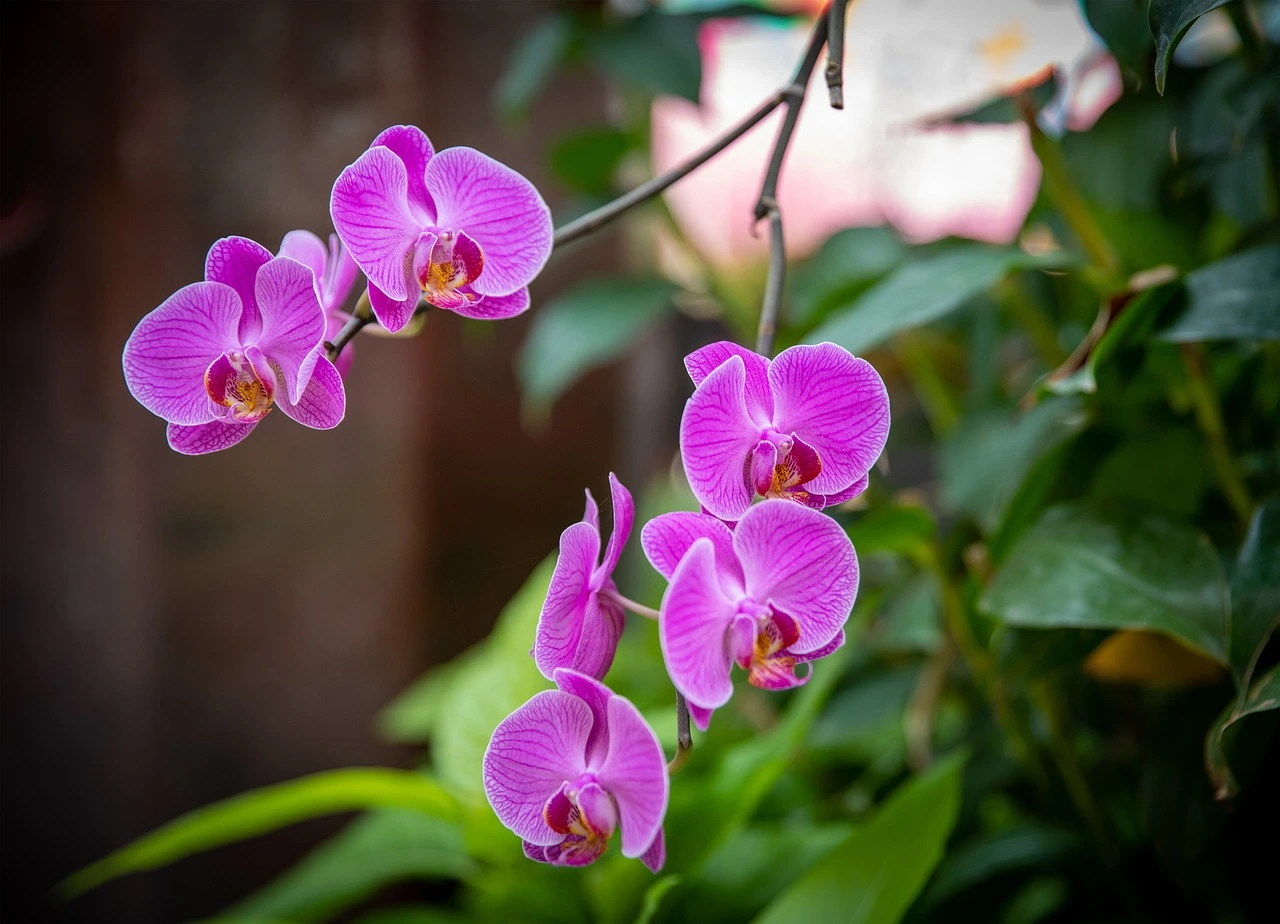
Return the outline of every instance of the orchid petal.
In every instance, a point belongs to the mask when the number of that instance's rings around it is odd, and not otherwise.
[[[773,484],[774,472],[777,462],[777,447],[771,442],[767,440],[761,440],[751,454],[750,471],[751,483],[756,493],[762,495],[768,494]]]
[[[599,782],[616,800],[621,827],[621,849],[624,856],[634,858],[644,854],[661,828],[669,797],[669,781],[665,756],[655,733],[633,704],[616,694],[608,702],[609,747],[607,755],[596,775]]]
[[[842,629],[831,641],[817,650],[803,654],[792,651],[788,652],[797,663],[805,663],[818,660],[833,653],[844,645],[846,641],[846,634]]]
[[[664,833],[661,827],[653,841],[640,858],[641,862],[653,873],[658,873],[665,864],[666,854]]]
[[[553,228],[550,211],[534,186],[516,171],[471,148],[456,147],[444,150],[432,158],[426,168],[425,184],[437,207],[436,223],[439,227],[465,231],[482,247],[485,263],[484,271],[471,286],[480,295],[507,295],[528,285],[544,266],[551,253]]]
[[[167,427],[167,438],[169,446],[177,452],[187,455],[200,455],[219,451],[233,446],[249,435],[259,421],[244,423],[215,420],[210,422],[193,426],[187,426],[171,423]]]
[[[560,537],[559,554],[535,632],[533,654],[539,670],[548,680],[553,678],[555,669],[572,667],[580,643],[588,598],[588,584],[599,554],[599,534],[590,523],[578,522],[565,529]]]
[[[591,586],[597,589],[603,586],[615,569],[633,527],[635,507],[631,494],[611,471],[609,478],[613,510],[613,527],[602,562],[592,575]]]
[[[827,495],[810,495],[819,500],[818,509],[835,506],[848,501],[866,491],[869,486],[869,474],[863,476],[848,487],[836,493]]]
[[[125,380],[131,394],[148,410],[170,422],[189,426],[208,422],[213,418],[204,380],[205,370],[225,350],[239,348],[238,331],[242,305],[234,289],[222,283],[198,282],[178,290],[139,322],[126,343],[122,357]]]
[[[625,614],[621,607],[609,600],[602,599],[596,592],[590,592],[584,601],[578,641],[572,660],[567,666],[596,678],[603,678],[607,673],[614,658],[619,640],[625,626]]]
[[[589,488],[585,490],[586,503],[584,511],[583,522],[588,522],[592,524],[598,532],[600,524],[598,506]]]
[[[404,162],[389,147],[377,146],[369,149],[341,173],[334,185],[331,197],[331,215],[335,228],[352,257],[371,282],[394,302],[416,297],[416,290],[409,287],[406,280],[406,257],[423,229],[420,220],[411,212],[408,199],[408,178]]]
[[[293,259],[307,266],[312,272],[318,297],[323,304],[323,283],[328,265],[329,251],[319,237],[308,230],[301,229],[288,232],[282,240],[277,256]]]
[[[585,770],[584,752],[592,723],[591,709],[581,699],[557,690],[547,690],[536,694],[499,724],[487,747],[482,764],[485,793],[500,821],[524,840],[543,847],[560,843],[564,837],[550,828],[543,816],[543,808],[567,781],[575,779]]]
[[[345,392],[342,378],[336,366],[321,355],[315,364],[312,375],[298,402],[290,402],[287,395],[281,395],[278,404],[284,414],[297,422],[314,429],[325,430],[334,428],[343,420],[345,412]]]
[[[339,237],[335,234],[329,234],[329,256],[322,288],[321,304],[327,312],[339,309],[348,297],[359,271],[358,267]]]
[[[462,316],[482,320],[500,320],[516,316],[526,311],[530,305],[530,297],[528,287],[523,287],[508,295],[495,296],[482,296],[474,300],[469,300],[455,308],[449,309]]]
[[[578,793],[578,805],[582,824],[596,835],[607,839],[613,834],[618,822],[618,812],[610,795],[598,783],[589,783],[581,787]]]
[[[716,565],[725,586],[740,589],[744,586],[742,571],[733,546],[732,531],[720,520],[708,514],[685,511],[677,511],[658,516],[646,523],[641,532],[641,546],[652,567],[669,581],[680,561],[699,538],[711,539],[715,549]]]
[[[559,689],[584,701],[592,711],[593,725],[585,747],[585,767],[590,771],[599,767],[607,753],[609,737],[608,731],[607,704],[614,693],[600,681],[582,672],[564,668],[554,670],[553,679]]]
[[[806,489],[823,494],[842,490],[867,473],[882,453],[890,427],[889,399],[882,378],[870,364],[833,343],[795,346],[783,351],[771,363],[768,374],[774,397],[774,425],[780,432],[796,434],[815,449],[821,457],[822,470]]]
[[[745,404],[744,392],[746,373],[742,358],[734,355],[710,373],[697,388],[686,404],[680,425],[680,449],[685,472],[694,495],[705,508],[721,519],[736,520],[747,510],[754,495],[753,489],[747,484],[744,470],[747,454],[759,441],[760,429],[749,417]]]
[[[407,180],[407,197],[410,208],[420,213],[420,219],[430,221],[435,212],[435,206],[425,186],[424,180],[427,163],[433,155],[432,145],[423,131],[412,124],[388,127],[373,140],[371,147],[382,146],[391,150],[405,164]]]
[[[401,300],[392,299],[380,290],[373,282],[369,282],[367,289],[371,308],[375,317],[384,329],[392,333],[397,332],[405,327],[412,318],[417,306],[418,299],[416,292],[408,298]]]
[[[235,236],[218,240],[211,247],[206,257],[205,272],[206,281],[223,283],[232,287],[240,297],[242,309],[238,332],[239,342],[245,344],[257,339],[262,324],[260,312],[256,297],[255,280],[259,269],[272,259],[272,255],[261,245],[247,238]]]
[[[774,405],[768,377],[769,360],[759,354],[731,341],[720,341],[701,348],[685,357],[684,364],[695,386],[699,386],[709,374],[733,356],[738,356],[743,359],[746,371],[745,393],[748,412],[758,425],[765,426],[772,420]]]
[[[311,271],[305,266],[289,258],[273,258],[259,270],[255,287],[263,321],[258,343],[283,381],[289,402],[296,404],[310,380],[325,333],[326,320],[314,288]]]
[[[702,707],[686,700],[686,706],[692,719],[694,724],[700,731],[705,732],[708,730],[710,721],[715,710],[711,708]]]
[[[718,577],[714,546],[710,540],[703,538],[696,541],[677,567],[662,602],[659,621],[659,637],[667,669],[673,684],[689,701],[704,707],[719,708],[732,697],[733,687],[730,676],[731,662],[726,643],[726,633],[736,613],[736,604],[724,594]]]
[[[757,601],[766,602],[790,615],[799,625],[800,639],[792,648],[797,654],[818,650],[833,639],[848,619],[858,587],[858,566],[852,543],[839,524],[824,514],[785,500],[768,499],[752,508],[736,526],[733,543],[745,572],[747,593]]]

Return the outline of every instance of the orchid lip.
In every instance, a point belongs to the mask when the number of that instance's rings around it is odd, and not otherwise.
[[[210,364],[205,373],[205,387],[211,401],[216,405],[229,409],[229,416],[239,422],[256,422],[266,416],[273,406],[276,383],[275,374],[256,348],[245,351],[235,350],[224,352]],[[259,362],[255,363],[251,353],[256,353]]]

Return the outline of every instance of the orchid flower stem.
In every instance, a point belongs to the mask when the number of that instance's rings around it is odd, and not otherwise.
[[[338,357],[346,345],[366,326],[374,321],[367,288],[361,293],[351,317],[333,340],[325,343],[328,359],[332,362]]]
[[[770,225],[770,248],[768,272],[757,332],[756,352],[766,357],[772,354],[785,281],[786,263],[783,229],[781,213],[775,203],[768,214]]]
[[[656,621],[660,615],[658,611],[630,599],[622,595],[615,590],[601,591],[601,596],[611,599],[626,609],[636,614]]]
[[[843,72],[845,25],[848,0],[832,0],[828,9],[828,58],[825,73],[831,107],[838,110],[844,108],[843,89]]]
[[[1208,378],[1203,349],[1199,344],[1180,344],[1183,361],[1187,371],[1190,397],[1198,423],[1207,440],[1210,458],[1224,494],[1232,509],[1241,521],[1244,530],[1248,531],[1254,505],[1230,448],[1220,405]]]
[[[677,773],[687,762],[693,746],[690,729],[690,717],[687,703],[683,695],[677,692],[677,752],[668,765],[668,771],[669,775]]]

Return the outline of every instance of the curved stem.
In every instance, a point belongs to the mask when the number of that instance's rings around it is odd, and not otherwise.
[[[331,362],[337,358],[347,344],[366,326],[374,322],[367,287],[360,295],[353,312],[352,316],[332,341],[328,341],[324,344],[328,357]]]
[[[1251,522],[1254,505],[1242,476],[1238,469],[1228,441],[1225,424],[1219,402],[1208,377],[1203,349],[1197,344],[1180,344],[1181,355],[1187,371],[1189,391],[1197,421],[1206,438],[1211,462],[1215,470],[1225,497],[1242,524],[1242,528],[1247,531]]]
[[[613,600],[626,609],[641,616],[655,620],[659,618],[659,611],[643,605],[622,595],[615,590],[603,590],[599,595]]]
[[[673,774],[682,769],[687,762],[692,749],[692,744],[688,706],[683,694],[677,693],[677,753],[668,765],[668,773]]]
[[[835,109],[843,109],[843,71],[845,24],[848,0],[832,0],[827,12],[828,22],[828,59],[825,73],[831,107]]]

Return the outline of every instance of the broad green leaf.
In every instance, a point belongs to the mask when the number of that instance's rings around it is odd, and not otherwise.
[[[1280,625],[1280,499],[1273,498],[1256,510],[1238,556],[1230,583],[1230,593],[1232,613],[1230,650],[1231,668],[1243,690],[1250,686],[1252,673],[1269,637]]]
[[[846,526],[846,531],[859,555],[882,553],[900,554],[917,561],[927,554],[936,530],[936,522],[932,514],[923,507],[907,505],[886,505],[873,508]]]
[[[646,890],[641,910],[635,920],[635,924],[651,924],[656,918],[667,895],[681,883],[681,877],[677,875],[666,875],[656,881]]]
[[[454,800],[437,781],[415,772],[379,768],[352,768],[324,772],[248,792],[189,812],[72,875],[61,884],[60,891],[70,898],[123,875],[162,867],[190,855],[264,834],[282,827],[319,816],[375,808],[406,808],[439,818],[452,818],[457,807]]]
[[[587,42],[588,53],[598,65],[622,84],[649,94],[667,94],[698,102],[702,75],[701,53],[697,41],[697,31],[702,18],[696,15],[671,14],[650,9],[630,19],[622,19],[591,35]]]
[[[227,916],[248,920],[278,918],[301,922],[326,919],[392,882],[424,878],[463,878],[478,868],[466,852],[461,831],[454,823],[418,813],[384,809],[353,821],[346,829],[311,852],[272,883],[230,909]]]
[[[1146,61],[1152,48],[1152,40],[1144,12],[1145,0],[1083,0],[1083,9],[1088,23],[1103,41],[1128,75],[1141,77],[1145,72]]]
[[[876,620],[867,640],[868,647],[878,653],[894,654],[915,653],[933,653],[944,640],[936,582],[930,574],[916,574],[885,606],[878,608]]]
[[[1280,709],[1280,666],[1276,666],[1261,677],[1228,707],[1210,730],[1205,745],[1205,758],[1206,768],[1215,788],[1215,797],[1220,800],[1233,798],[1239,791],[1240,785],[1232,768],[1229,755],[1233,747],[1234,739],[1240,732],[1243,719],[1249,716]]]
[[[778,897],[755,920],[757,924],[809,924],[816,921],[849,924],[894,924],[902,918],[938,863],[957,816],[960,802],[963,759],[954,755],[901,786],[876,813],[870,822],[853,832],[848,839]]]
[[[523,37],[512,53],[506,70],[494,89],[494,101],[501,114],[507,118],[518,118],[526,113],[533,100],[543,89],[580,35],[580,29],[573,16],[566,11],[558,11],[547,16]]]
[[[1164,341],[1183,342],[1231,339],[1280,340],[1280,245],[1267,245],[1240,253],[1198,269],[1186,277],[1186,306],[1159,335]]]
[[[1187,429],[1162,428],[1153,432],[1133,432],[1130,438],[1097,465],[1088,493],[1097,502],[1131,502],[1175,516],[1190,517],[1197,511],[1208,484],[1208,469],[1202,435]]]
[[[1171,107],[1147,96],[1123,98],[1104,113],[1089,131],[1066,134],[1061,143],[1067,169],[1083,195],[1095,206],[1105,211],[1146,217],[1158,203],[1161,183],[1168,170],[1171,159],[1169,138],[1174,126],[1175,117]],[[1128,0],[1103,0],[1104,4],[1123,6]],[[1121,222],[1113,229],[1123,236],[1125,229]],[[1139,263],[1144,268],[1155,263]],[[1119,247],[1124,252],[1131,247]]]
[[[790,286],[790,303],[787,320],[790,325],[806,326],[820,322],[836,307],[849,302],[874,282],[898,266],[906,255],[907,247],[892,229],[880,227],[848,229],[837,233],[827,240],[816,255],[794,271]]]
[[[1163,94],[1169,65],[1173,52],[1188,30],[1200,16],[1224,4],[1228,0],[1151,0],[1148,10],[1148,23],[1156,46],[1155,85],[1158,92]]]
[[[387,705],[379,715],[377,722],[379,732],[388,740],[400,743],[422,743],[429,739],[440,716],[440,708],[450,684],[482,651],[482,647],[475,647],[446,663],[434,666]]]
[[[1007,624],[1031,628],[1067,627],[1156,631],[1170,636],[1219,663],[1226,664],[1228,621],[1225,577],[1216,553],[1205,536],[1185,524],[1154,515],[1137,514],[1105,515],[1085,507],[1065,506],[1051,508],[1017,543],[980,600],[980,607]]]
[[[912,664],[861,676],[859,682],[842,689],[832,700],[814,726],[806,744],[814,751],[866,763],[883,760],[895,767],[901,766],[905,753],[903,715],[918,680],[919,670],[917,665]]]
[[[527,339],[517,360],[517,369],[527,409],[537,413],[545,412],[587,370],[611,361],[624,353],[644,331],[668,311],[675,286],[657,277],[625,279],[599,279],[590,281],[562,294],[536,313]]]
[[[921,898],[921,910],[926,910],[980,883],[1013,870],[1023,870],[1055,863],[1079,847],[1078,838],[1068,830],[1041,825],[1025,824],[978,836],[951,850],[941,863],[928,889]]]
[[[613,189],[613,178],[622,159],[630,147],[630,141],[626,133],[612,127],[597,127],[576,132],[558,140],[551,146],[548,156],[551,167],[556,176],[571,189],[590,196],[605,196]]]
[[[905,263],[887,278],[844,306],[835,310],[830,318],[805,338],[808,343],[834,342],[855,353],[861,353],[886,341],[895,334],[939,319],[998,282],[1009,272],[1020,269],[1045,268],[1067,265],[1071,260],[1065,253],[1036,258],[1014,248],[1002,248],[976,244],[959,244],[923,258]]]

